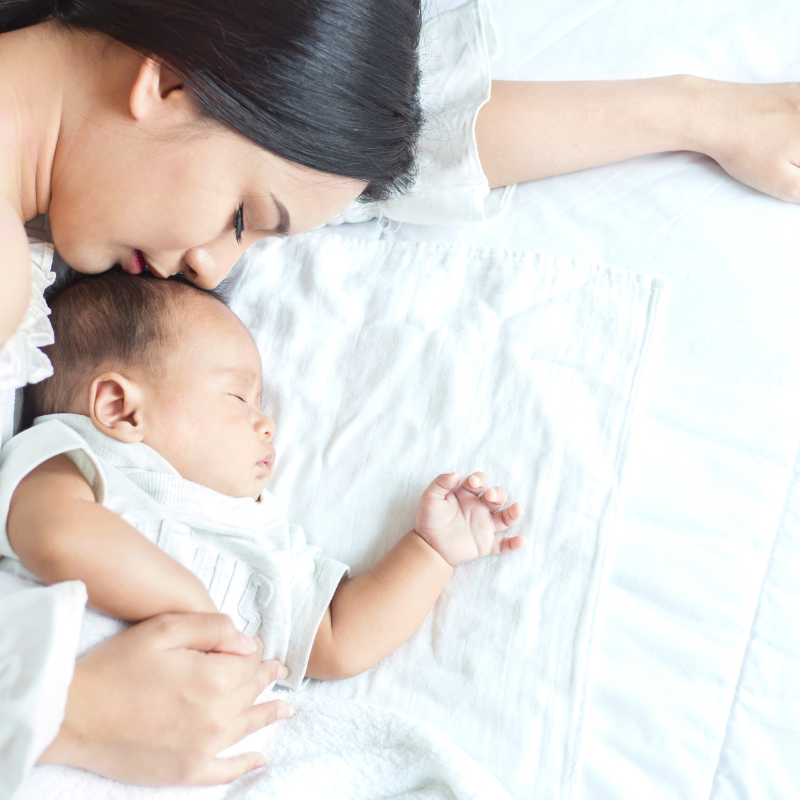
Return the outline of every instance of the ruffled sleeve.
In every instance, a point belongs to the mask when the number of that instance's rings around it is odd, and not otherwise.
[[[29,304],[21,324],[0,350],[0,414],[2,442],[10,438],[13,428],[15,390],[29,383],[39,382],[52,375],[52,367],[48,358],[39,348],[53,343],[54,339],[52,327],[49,320],[49,309],[43,297],[44,290],[56,279],[52,269],[54,249],[51,243],[34,241],[30,243],[32,283]]]
[[[328,223],[362,222],[375,218],[418,224],[462,224],[486,221],[502,213],[508,207],[514,186],[491,190],[480,163],[475,135],[475,125],[480,108],[489,100],[491,92],[491,64],[501,53],[488,0],[468,0],[460,6],[432,17],[423,26],[420,50],[422,76],[421,97],[425,121],[418,146],[415,184],[408,193],[381,203],[354,203]]]

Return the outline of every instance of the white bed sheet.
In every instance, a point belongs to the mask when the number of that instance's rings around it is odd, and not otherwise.
[[[713,162],[694,153],[650,157],[519,187],[509,214],[482,226],[430,227],[406,225],[389,232],[374,222],[337,228],[336,235],[416,241],[458,242],[541,251],[656,275],[669,283],[671,300],[664,310],[659,362],[650,365],[650,395],[640,404],[640,419],[632,438],[626,497],[618,517],[617,544],[595,643],[594,676],[583,746],[583,797],[590,800],[609,798],[788,798],[800,796],[794,756],[800,732],[798,621],[800,477],[794,463],[800,440],[800,314],[800,269],[795,231],[800,227],[800,208],[778,202],[732,182]],[[495,77],[544,80],[636,77],[682,71],[738,80],[791,80],[800,77],[800,8],[778,0],[676,0],[660,5],[624,0],[493,0],[494,16],[506,54],[495,64]],[[431,0],[435,10],[458,5],[451,0]]]
[[[787,547],[796,545],[774,545],[800,440],[800,336],[799,210],[733,182],[713,161],[693,153],[654,156],[521,186],[508,215],[481,226],[438,228],[404,225],[396,232],[382,231],[373,223],[341,229],[340,234],[405,240],[450,241],[528,249],[580,258],[663,277],[671,288],[651,391],[633,441],[628,496],[619,519],[618,546],[604,602],[584,744],[583,795],[588,800],[615,798],[798,797],[800,793],[790,756],[800,728],[798,650],[779,643],[797,634],[797,601],[776,585],[778,570],[787,584],[800,580],[797,556],[782,565]],[[493,11],[505,53],[495,65],[494,77],[537,80],[622,78],[688,72],[716,78],[760,82],[797,79],[800,75],[800,7],[779,0],[673,1],[651,5],[631,0],[494,0]],[[772,642],[774,679],[753,667],[765,637]],[[761,612],[754,627],[759,598],[769,597],[768,623]]]

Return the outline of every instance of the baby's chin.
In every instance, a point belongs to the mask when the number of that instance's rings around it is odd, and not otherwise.
[[[245,496],[249,497],[255,501],[260,503],[262,495],[270,481],[272,476],[271,471],[265,476],[262,475],[255,479],[247,490],[242,492],[240,496]]]
[[[255,480],[245,481],[237,485],[231,485],[230,480],[222,480],[218,481],[210,480],[206,480],[196,481],[197,483],[226,496],[238,499],[251,499],[257,502],[260,502],[262,494],[272,475],[265,477],[261,477]]]

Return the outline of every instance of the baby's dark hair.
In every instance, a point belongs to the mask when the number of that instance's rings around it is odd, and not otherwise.
[[[55,334],[55,344],[41,348],[50,358],[54,371],[53,376],[39,383],[25,386],[21,428],[30,427],[36,417],[46,414],[67,412],[83,383],[101,366],[116,367],[126,366],[158,371],[164,361],[164,356],[190,305],[198,300],[225,303],[218,291],[204,291],[178,276],[165,280],[146,274],[131,276],[116,268],[97,275],[72,274],[49,289],[45,295],[51,310],[50,318]]]

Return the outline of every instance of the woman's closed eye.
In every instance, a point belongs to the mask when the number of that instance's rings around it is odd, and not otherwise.
[[[237,209],[234,216],[234,225],[236,240],[238,244],[242,244],[242,233],[244,232],[243,215],[243,203],[241,203]]]

